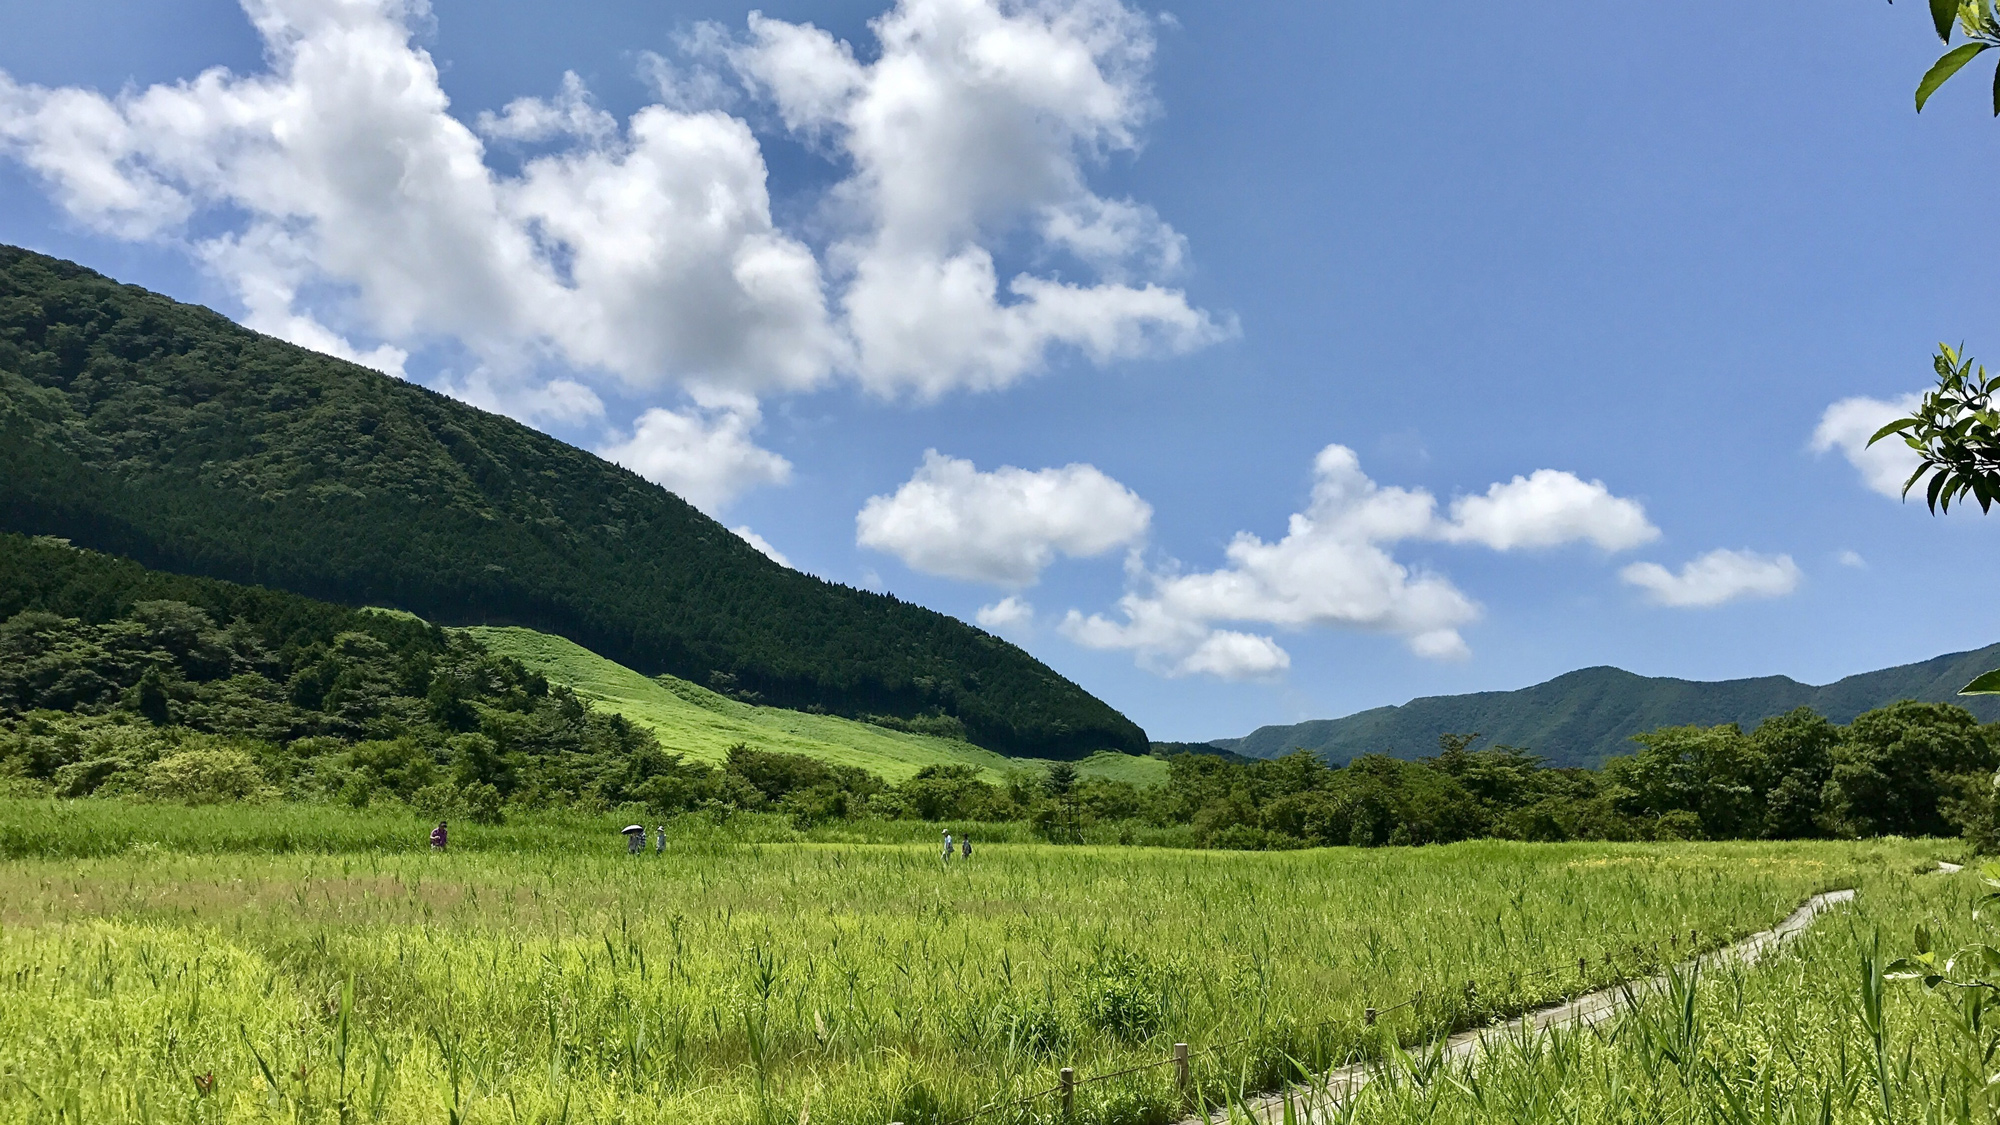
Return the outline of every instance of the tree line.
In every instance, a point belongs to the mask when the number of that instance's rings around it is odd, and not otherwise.
[[[55,542],[0,535],[0,784],[13,791],[66,797],[131,795],[183,801],[278,799],[363,805],[382,800],[491,822],[522,808],[630,809],[635,816],[780,812],[802,826],[859,818],[1025,823],[1046,840],[1141,840],[1223,848],[1415,845],[1488,837],[1534,840],[1728,839],[1966,834],[1982,848],[1996,843],[1995,769],[2000,766],[2000,730],[1949,704],[1902,702],[1865,713],[1842,727],[1803,707],[1745,731],[1735,725],[1666,727],[1638,736],[1636,750],[1597,769],[1552,768],[1527,748],[1480,745],[1476,733],[1444,735],[1434,756],[1412,761],[1371,753],[1336,768],[1305,750],[1261,762],[1181,749],[1166,752],[1167,781],[1153,787],[1080,774],[1072,764],[1032,765],[997,780],[966,766],[932,766],[895,785],[863,770],[740,744],[714,765],[688,759],[640,728],[458,632],[403,614],[343,607],[266,589],[163,573]]]
[[[1983,725],[1956,705],[1904,701],[1871,711],[1840,727],[1805,707],[1766,720],[1747,733],[1736,725],[1663,727],[1637,737],[1637,752],[1610,759],[1602,768],[1551,768],[1526,749],[1507,746],[1476,748],[1477,734],[1442,735],[1437,755],[1412,761],[1371,753],[1336,768],[1309,751],[1248,763],[1186,750],[1168,755],[1168,779],[1154,788],[1081,775],[1066,763],[992,784],[963,766],[931,767],[899,786],[785,755],[733,754],[725,771],[741,772],[757,788],[753,806],[789,812],[802,824],[839,816],[915,817],[936,821],[1027,821],[1048,840],[1133,838],[1139,829],[1170,830],[1146,838],[1206,847],[1249,849],[1432,844],[1487,837],[1536,841],[1835,838],[1964,834],[1983,849],[1996,845],[1994,775],[2000,764],[2000,724]]]

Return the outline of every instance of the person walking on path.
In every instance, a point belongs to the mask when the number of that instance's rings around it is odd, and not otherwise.
[[[666,827],[664,823],[656,825],[656,855],[663,855],[666,847]]]
[[[943,859],[947,865],[952,857],[954,845],[952,834],[946,829],[943,833]]]
[[[430,833],[430,847],[435,851],[441,852],[447,850],[448,840],[447,822],[442,820]]]
[[[628,840],[628,855],[635,856],[642,854],[645,843],[645,830],[643,824],[632,824],[621,830]]]
[[[969,832],[961,838],[961,855],[963,860],[969,861],[973,853],[973,845],[970,839]]]

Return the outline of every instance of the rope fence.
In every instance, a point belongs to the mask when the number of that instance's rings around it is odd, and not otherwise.
[[[989,1104],[962,1116],[947,1120],[941,1125],[966,1125],[986,1115],[1030,1105],[1041,1098],[1057,1096],[1063,1117],[1073,1114],[1076,1089],[1168,1066],[1176,1067],[1176,1086],[1184,1098],[1191,1088],[1190,1062],[1199,1057],[1228,1050],[1253,1041],[1257,1036],[1249,1035],[1190,1051],[1188,1043],[1175,1042],[1171,1056],[1078,1080],[1072,1067],[1059,1068],[1057,1085],[1008,1100]],[[1378,1019],[1391,1013],[1420,1005],[1428,993],[1420,988],[1403,1002],[1385,1008],[1366,1007],[1358,1023],[1363,1029],[1376,1027]],[[1571,971],[1566,964],[1524,972],[1510,971],[1507,975],[1510,991],[1523,981],[1563,975]],[[1661,943],[1655,940],[1649,946],[1635,942],[1631,947],[1633,969],[1647,968],[1649,947],[1653,966],[1659,964]],[[1356,1022],[1352,1016],[1335,1016],[1303,1026],[1316,1035],[1340,1025],[1352,1025]],[[1463,990],[1467,1005],[1476,1004],[1479,993],[1476,980],[1466,980]],[[1578,957],[1575,972],[1581,983],[1587,983],[1590,958]],[[1608,948],[1597,961],[1608,970],[1616,970],[1619,958]],[[1666,939],[1670,951],[1677,955],[1682,941],[1677,931]],[[1688,930],[1687,950],[1699,949],[1699,930]]]

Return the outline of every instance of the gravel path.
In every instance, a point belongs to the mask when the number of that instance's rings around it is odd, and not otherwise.
[[[1582,995],[1565,1003],[1535,1010],[1510,1020],[1454,1034],[1443,1043],[1443,1054],[1449,1062],[1477,1056],[1515,1036],[1556,1026],[1589,1027],[1612,1017],[1626,1001],[1627,992],[1636,1000],[1667,991],[1665,974],[1634,980]],[[1726,964],[1753,964],[1770,951],[1807,929],[1822,912],[1852,902],[1856,892],[1848,888],[1815,895],[1777,925],[1697,958],[1703,970]],[[1340,1107],[1378,1075],[1380,1063],[1353,1064],[1328,1073],[1322,1086],[1255,1098],[1235,1111],[1246,1109],[1257,1123],[1282,1122],[1286,1095],[1316,1111]],[[1233,1110],[1227,1106],[1206,1117],[1190,1117],[1179,1125],[1229,1125]],[[1957,871],[1957,865],[1939,864],[1942,869]]]

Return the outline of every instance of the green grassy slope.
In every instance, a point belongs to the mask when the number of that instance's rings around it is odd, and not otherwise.
[[[1836,723],[1847,724],[1858,714],[1903,699],[1954,703],[1968,708],[1983,721],[2000,720],[2000,697],[1959,697],[1955,692],[1979,673],[2000,666],[2000,645],[1843,678],[1833,684],[1813,686],[1780,676],[1710,682],[1641,676],[1612,667],[1586,668],[1522,690],[1419,698],[1401,706],[1377,708],[1336,719],[1261,728],[1244,738],[1219,740],[1214,745],[1251,757],[1272,758],[1299,748],[1315,750],[1336,764],[1373,751],[1411,759],[1437,753],[1437,735],[1449,732],[1482,732],[1485,743],[1525,746],[1559,766],[1598,766],[1606,757],[1634,752],[1630,736],[1665,725],[1740,723],[1746,730],[1768,717],[1807,705]]]
[[[1002,782],[1009,771],[1043,766],[1040,760],[1012,758],[960,741],[892,730],[841,717],[747,704],[670,675],[650,678],[565,639],[521,627],[473,627],[468,630],[497,655],[509,656],[596,703],[652,730],[665,746],[696,760],[720,762],[731,745],[744,742],[756,749],[799,754],[838,764],[864,768],[895,783],[930,765],[958,764],[976,767],[988,781]],[[1164,781],[1167,763],[1157,758],[1102,752],[1078,763],[1080,772],[1148,785]]]
[[[1009,642],[928,609],[784,568],[655,483],[523,425],[397,379],[252,332],[217,315],[18,248],[0,246],[0,530],[59,536],[163,570],[252,583],[347,605],[388,604],[442,624],[520,624],[565,636],[647,674],[668,672],[706,685],[719,673],[774,704],[851,715],[954,715],[977,744],[1012,755],[1077,759],[1104,748],[1144,754],[1143,730]]]

